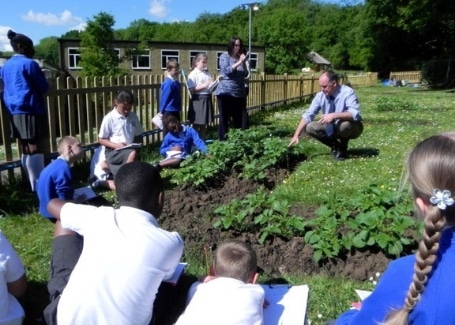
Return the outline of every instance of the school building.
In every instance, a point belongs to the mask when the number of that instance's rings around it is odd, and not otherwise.
[[[112,48],[116,51],[121,62],[120,67],[128,72],[132,75],[157,74],[161,73],[166,67],[167,60],[176,59],[180,64],[181,68],[187,71],[191,69],[191,63],[196,55],[202,52],[207,54],[208,58],[208,70],[213,74],[217,74],[219,70],[219,59],[222,53],[226,52],[227,48],[227,44],[215,44],[199,43],[177,42],[153,41],[144,42],[138,41],[133,41],[113,40],[111,44]],[[78,65],[81,59],[80,46],[81,41],[77,39],[65,39],[58,39],[60,51],[59,55],[60,61],[60,67],[68,72],[71,76],[75,77],[79,76],[82,68]],[[250,69],[254,72],[264,72],[265,62],[265,47],[261,46],[252,46],[250,56]]]

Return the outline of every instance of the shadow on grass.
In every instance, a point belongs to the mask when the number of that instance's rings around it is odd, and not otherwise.
[[[379,150],[375,148],[356,148],[354,149],[350,149],[349,148],[348,153],[351,157],[353,156],[357,157],[361,157],[366,158],[375,157],[379,155]]]
[[[38,282],[32,281],[28,281],[28,288],[26,293],[20,300],[21,303],[25,311],[25,317],[23,325],[45,324],[42,314],[42,312],[47,305],[49,297],[47,289],[47,283]]]
[[[195,276],[183,273],[176,286],[164,282],[160,287],[156,297],[153,314],[153,319],[150,324],[153,325],[170,325],[174,324],[180,315],[185,310],[187,293],[192,284],[198,279]],[[19,300],[25,311],[26,316],[22,325],[40,325],[45,324],[42,312],[49,302],[49,298],[47,288],[47,283],[29,281],[26,294]]]
[[[186,300],[188,291],[192,284],[197,281],[197,277],[192,275],[183,273],[177,284],[175,286],[168,283],[162,283],[158,291],[154,305],[153,318],[149,325],[173,325],[186,307]]]
[[[28,181],[24,181],[19,178],[10,180],[6,183],[0,182],[0,214],[23,215],[33,211],[33,208],[38,206],[38,199],[35,193],[31,192],[30,187]]]

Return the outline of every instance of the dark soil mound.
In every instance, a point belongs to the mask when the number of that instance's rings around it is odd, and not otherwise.
[[[177,231],[184,237],[186,246],[185,251],[191,254],[200,254],[202,262],[205,248],[215,248],[218,243],[228,239],[241,239],[250,242],[258,254],[259,265],[267,274],[273,277],[280,277],[287,274],[299,275],[318,274],[324,274],[332,276],[343,276],[358,280],[365,280],[377,272],[385,269],[390,259],[381,252],[361,251],[352,252],[348,255],[319,263],[315,263],[313,259],[313,249],[305,244],[302,237],[296,237],[291,240],[285,240],[275,237],[261,245],[258,241],[258,233],[241,233],[213,228],[212,212],[218,207],[228,203],[234,198],[241,199],[254,192],[262,185],[270,189],[281,183],[289,172],[287,168],[274,168],[267,171],[267,180],[262,184],[240,178],[234,173],[221,176],[208,187],[201,189],[190,187],[179,187],[166,191],[166,204],[160,222],[163,228]],[[307,207],[299,206],[292,209],[291,213],[306,218],[314,218],[315,207]]]

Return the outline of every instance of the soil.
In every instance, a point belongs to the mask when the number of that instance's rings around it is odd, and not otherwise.
[[[263,244],[258,243],[258,233],[241,233],[213,228],[214,221],[210,213],[220,206],[229,203],[233,198],[241,199],[254,192],[262,184],[239,178],[235,172],[219,176],[216,181],[202,189],[189,186],[169,189],[165,192],[166,202],[160,221],[162,228],[179,232],[185,240],[185,252],[201,255],[201,262],[204,258],[204,249],[213,249],[218,244],[229,239],[240,239],[249,242],[257,252],[259,265],[268,277],[275,278],[282,278],[288,275],[304,275],[324,274],[329,276],[344,277],[361,281],[366,280],[377,272],[383,272],[391,258],[378,251],[354,251],[344,256],[318,263],[313,261],[313,249],[303,241],[303,237],[297,237],[287,240],[277,237],[269,239]],[[280,184],[291,171],[284,167],[282,168],[274,168],[266,171],[267,179],[263,184],[271,191],[276,184]],[[300,205],[292,208],[290,214],[301,216],[306,219],[315,217],[315,207],[308,207]]]

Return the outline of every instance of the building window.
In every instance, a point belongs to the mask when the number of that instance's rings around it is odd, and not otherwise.
[[[150,69],[151,65],[150,50],[146,49],[148,50],[139,51],[135,51],[135,52],[131,57],[131,65],[132,69]]]
[[[165,70],[167,67],[167,63],[168,61],[173,59],[177,60],[178,63],[179,61],[179,51],[177,50],[162,50],[161,53],[161,68]]]
[[[227,53],[225,52],[217,52],[217,69],[219,72],[220,68],[220,58],[223,53]]]
[[[120,48],[114,48],[113,50],[116,54],[120,62],[121,58],[121,52]]]
[[[81,58],[80,52],[79,48],[68,48],[68,65],[69,69],[81,69],[81,67],[79,65]]]
[[[189,61],[190,65],[189,68],[192,69],[193,67],[194,60],[196,56],[200,53],[203,53],[207,55],[207,51],[205,51],[201,50],[201,51],[200,51],[193,50],[189,51]]]
[[[258,53],[250,53],[249,59],[250,65],[250,70],[255,71],[257,70],[258,64]]]

